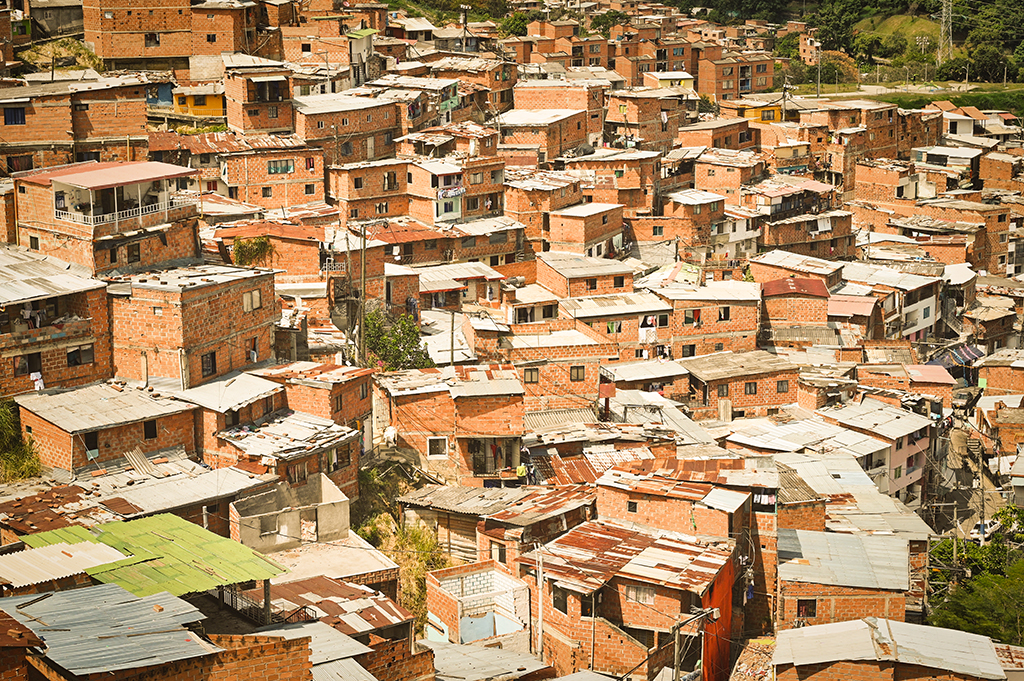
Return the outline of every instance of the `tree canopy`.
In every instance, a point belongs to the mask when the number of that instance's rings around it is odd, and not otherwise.
[[[422,343],[418,327],[411,316],[403,315],[389,319],[381,310],[374,310],[367,313],[365,321],[366,349],[371,363],[387,371],[433,367],[434,363]]]

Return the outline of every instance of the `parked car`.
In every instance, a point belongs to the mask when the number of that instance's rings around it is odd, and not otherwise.
[[[989,520],[984,522],[978,522],[971,531],[969,536],[972,541],[989,540],[1002,526],[1001,522],[994,520]]]

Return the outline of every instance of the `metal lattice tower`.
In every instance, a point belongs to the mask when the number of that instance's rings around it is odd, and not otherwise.
[[[952,36],[952,0],[942,0],[940,35],[937,53],[937,62],[941,64],[945,60],[952,58],[953,53]]]

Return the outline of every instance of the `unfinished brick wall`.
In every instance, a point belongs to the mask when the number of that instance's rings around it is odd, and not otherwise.
[[[791,294],[764,297],[764,304],[767,326],[790,326],[794,325],[807,326],[826,326],[828,319],[828,297]]]
[[[370,633],[369,647],[373,648],[373,652],[360,655],[354,659],[378,681],[431,681],[435,678],[434,653],[429,649],[417,651],[410,650],[410,642],[406,640],[389,641]]]
[[[903,591],[838,586],[779,580],[779,604],[777,628],[782,629],[855,620],[867,617],[876,617],[899,621],[905,621],[906,597]],[[798,617],[798,609],[800,600],[815,601],[815,617]]]
[[[660,496],[598,485],[597,490],[598,505],[602,517],[616,518],[622,520],[660,529],[679,531],[684,527],[687,534],[728,538],[730,535],[731,515],[724,511],[699,505],[693,501],[679,498]],[[631,501],[635,505],[636,511],[629,511]]]

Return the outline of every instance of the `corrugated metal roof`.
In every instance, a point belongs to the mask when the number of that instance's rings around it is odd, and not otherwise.
[[[626,526],[606,521],[588,521],[542,547],[545,577],[564,587],[587,595],[600,588],[618,574],[632,580],[702,594],[708,588],[724,565],[732,558],[732,546],[726,542],[709,543],[678,533]],[[522,555],[521,563],[536,566],[537,551]]]
[[[821,279],[805,278],[794,278],[790,277],[770,281],[762,283],[762,293],[764,297],[770,297],[786,295],[805,295],[814,297],[829,298],[829,290]]]
[[[381,387],[393,396],[414,395],[422,393],[448,391],[453,399],[466,396],[511,395],[520,395],[524,392],[517,370],[511,365],[463,365],[451,367],[397,371],[377,375],[376,380]]]
[[[19,396],[14,399],[18,404],[66,432],[75,434],[99,430],[115,426],[150,420],[192,410],[195,405],[141,389],[107,383],[100,383],[86,387],[63,390],[53,390]]]
[[[548,667],[531,654],[479,646],[454,644],[446,641],[435,641],[423,639],[416,643],[434,651],[434,664],[438,681],[507,681],[530,675]]]
[[[280,459],[288,459],[338,447],[360,437],[360,432],[347,426],[338,424],[332,420],[286,409],[274,412],[257,422],[235,427],[218,432],[217,437],[229,441],[252,459],[268,456]]]
[[[933,425],[932,419],[871,398],[867,398],[859,403],[849,403],[843,407],[820,409],[816,413],[824,418],[836,421],[841,425],[863,429],[891,440],[916,433]]]
[[[836,586],[902,591],[910,589],[909,539],[876,535],[867,536],[778,528],[778,575],[780,580]]]
[[[0,248],[0,305],[7,306],[47,298],[105,288],[105,283],[90,278],[83,271],[81,276],[75,273],[79,269],[62,261],[12,245],[2,244]]]
[[[192,605],[167,593],[159,593],[141,598],[112,583],[92,587],[51,593],[41,597],[37,594],[10,597],[0,600],[0,608],[45,639],[45,657],[76,676],[144,668],[212,654],[221,650],[185,628],[185,624],[202,620],[205,616]]]
[[[550,518],[553,518],[578,508],[594,505],[596,498],[596,490],[588,485],[575,485],[570,486],[532,490],[530,494],[510,504],[505,508],[485,516],[486,519],[515,526],[526,527]]]
[[[130,521],[119,521],[96,526],[91,531],[81,527],[71,527],[22,537],[29,547],[40,547],[63,542],[74,543],[89,541],[107,544],[130,556],[120,561],[86,569],[87,573],[99,582],[117,584],[138,596],[146,596],[164,591],[177,595],[193,593],[252,580],[268,579],[286,570],[256,551],[237,542],[217,535],[174,515],[161,514]]]
[[[846,263],[835,262],[809,256],[805,256],[779,249],[775,249],[759,255],[750,261],[753,262],[785,268],[795,271],[826,275],[843,270]]]
[[[451,486],[427,485],[427,486],[398,498],[399,502],[406,505],[423,508],[430,508],[447,512],[482,516],[496,512],[532,494],[531,488],[526,487],[510,488],[484,488],[464,486]]]
[[[859,620],[785,630],[778,633],[773,662],[777,667],[786,664],[801,666],[848,660],[861,660],[895,662],[948,671],[968,676],[989,679],[1006,679],[991,639],[985,636],[954,630],[875,618]]]
[[[567,309],[572,317],[582,319],[665,313],[672,311],[672,306],[657,296],[650,293],[620,293],[597,296],[564,299],[560,304]]]
[[[524,432],[529,432],[540,428],[564,425],[574,423],[587,423],[596,420],[593,408],[568,408],[562,409],[528,412],[524,414]]]
[[[627,382],[655,380],[688,375],[689,371],[677,362],[670,360],[645,361],[621,363],[600,366],[601,375],[607,375],[613,382]]]
[[[279,636],[289,640],[310,637],[310,661],[314,666],[337,660],[347,659],[363,654],[373,652],[371,648],[352,638],[347,634],[321,621],[308,621],[294,623],[280,624],[258,628],[255,633],[268,636]],[[271,588],[280,588],[287,585],[275,585]]]
[[[247,373],[233,372],[195,387],[175,393],[179,398],[219,413],[237,409],[285,390],[279,383]]]
[[[304,606],[313,611],[321,623],[347,636],[355,636],[409,622],[414,619],[414,615],[383,594],[368,587],[322,576],[307,579],[271,585],[271,601],[273,608],[280,612],[291,613]],[[262,601],[262,587],[248,593],[257,603]],[[314,648],[314,659],[317,654]]]
[[[879,302],[878,298],[871,296],[833,295],[829,297],[827,313],[829,317],[836,316],[846,317],[861,316],[870,317]]]
[[[798,371],[797,367],[781,357],[762,350],[756,350],[742,353],[722,352],[695,358],[676,360],[694,376],[704,382],[784,371]]]
[[[73,545],[61,542],[53,545],[21,551],[0,556],[0,582],[15,588],[63,578],[82,573],[88,568],[121,560],[126,556],[114,548],[106,545],[84,542]]]

